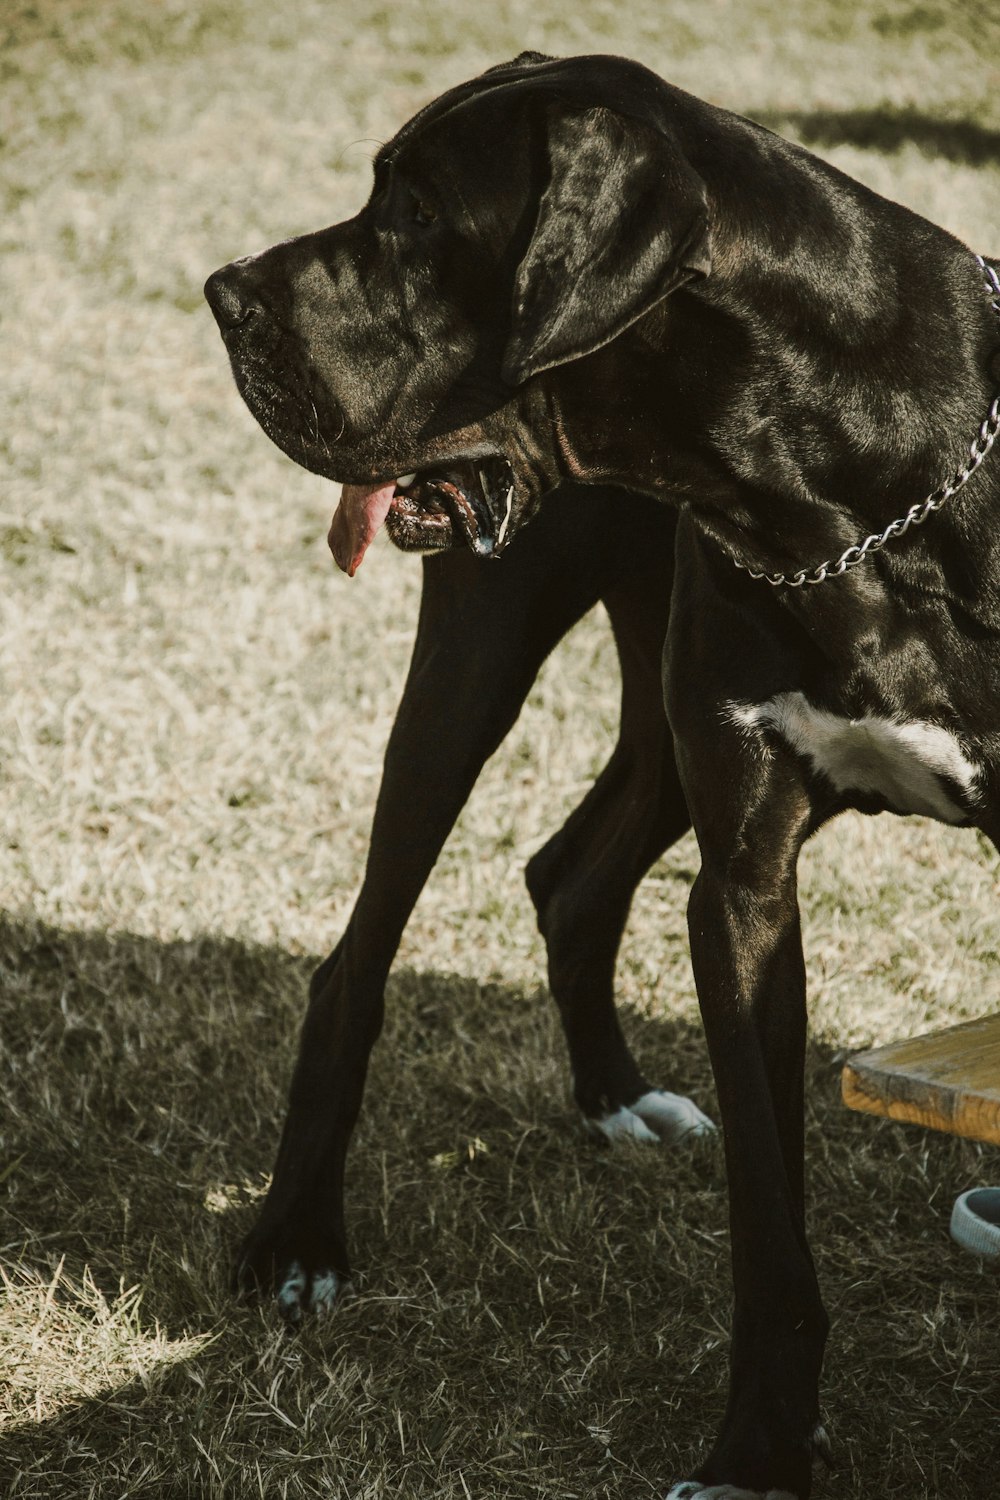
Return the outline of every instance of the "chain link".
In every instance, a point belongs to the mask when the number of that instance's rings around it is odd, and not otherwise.
[[[743,563],[735,562],[735,566],[758,580],[764,580],[773,586],[799,587],[818,584],[829,578],[838,577],[862,563],[870,554],[883,548],[890,540],[903,535],[912,527],[922,525],[930,515],[940,509],[969,479],[989,453],[1000,431],[1000,393],[994,398],[987,414],[969,448],[969,458],[955,474],[924,500],[911,506],[905,515],[893,521],[880,533],[873,534],[849,548],[835,561],[826,561],[811,569],[803,569],[790,575],[755,570]],[[974,258],[985,276],[984,285],[993,311],[1000,320],[1000,280],[995,269],[979,255]]]

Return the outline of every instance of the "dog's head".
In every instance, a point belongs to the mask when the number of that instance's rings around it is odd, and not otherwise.
[[[383,519],[398,546],[426,551],[465,542],[482,555],[497,555],[565,472],[547,390],[554,371],[597,354],[636,325],[672,291],[710,268],[705,190],[671,131],[662,82],[636,63],[605,57],[554,60],[526,54],[448,92],[417,115],[377,154],[372,196],[356,218],[228,265],[208,279],[206,294],[222,330],[239,390],[264,430],[293,460],[346,486],[330,537],[339,564],[352,574]]]

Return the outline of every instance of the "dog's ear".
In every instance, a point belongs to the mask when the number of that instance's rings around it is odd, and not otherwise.
[[[550,367],[591,353],[614,338],[669,293],[695,275],[706,276],[710,268],[710,243],[705,186],[670,135],[601,107],[584,111],[552,108],[549,119],[549,181],[543,193],[532,238],[518,269],[514,291],[511,336],[504,356],[503,377],[513,386]]]

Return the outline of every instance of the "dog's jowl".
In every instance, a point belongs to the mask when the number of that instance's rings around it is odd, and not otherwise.
[[[477,749],[423,831],[390,786],[380,800],[375,832],[421,848],[393,900],[369,907],[316,977],[273,1187],[243,1260],[249,1279],[273,1275],[290,1314],[329,1294],[346,1270],[340,1182],[391,951],[438,842],[550,638],[594,592],[610,587],[621,617],[640,616],[649,663],[660,565],[664,698],[673,740],[645,696],[626,732],[647,747],[652,816],[615,825],[615,771],[530,871],[583,1108],[594,1119],[625,1109],[654,1132],[665,1105],[643,1112],[646,1085],[620,1040],[610,996],[618,915],[607,925],[593,978],[572,977],[563,914],[572,909],[585,946],[587,853],[617,839],[608,869],[619,907],[646,864],[691,818],[703,858],[688,909],[693,962],[725,1131],[735,1283],[730,1389],[722,1427],[696,1475],[675,1486],[674,1496],[808,1495],[819,1427],[819,1380],[827,1323],[805,1234],[803,1154],[804,970],[796,891],[796,861],[805,838],[843,808],[923,814],[1000,835],[1000,459],[996,454],[1000,287],[994,265],[944,232],[762,128],[671,87],[637,64],[604,56],[557,60],[527,54],[440,97],[377,152],[372,197],[356,218],[223,268],[207,286],[241,392],[267,433],[298,462],[345,485],[330,537],[339,564],[353,574],[381,524],[403,548],[460,552],[491,598],[490,671],[505,683],[497,716],[478,707]],[[479,607],[473,585],[426,598],[418,653]],[[516,568],[544,590],[546,568],[566,600],[540,630],[499,580]],[[651,501],[677,516],[673,567],[630,526],[648,527]],[[596,525],[586,486],[621,485],[613,519]],[[432,679],[425,709],[445,717],[444,695]]]

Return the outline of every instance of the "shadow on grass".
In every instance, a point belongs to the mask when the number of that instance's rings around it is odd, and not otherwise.
[[[717,1141],[670,1155],[641,1148],[603,1150],[585,1141],[569,1110],[561,1036],[545,994],[404,969],[390,980],[387,1027],[375,1057],[349,1172],[349,1215],[360,1274],[356,1298],[289,1340],[267,1310],[237,1308],[227,1296],[229,1255],[249,1221],[274,1149],[312,958],[212,937],[163,944],[136,936],[73,932],[0,921],[0,988],[8,1104],[0,1183],[3,1261],[42,1286],[60,1258],[73,1285],[89,1270],[110,1312],[79,1307],[45,1346],[63,1294],[58,1286],[31,1325],[8,1315],[4,1343],[20,1348],[20,1420],[0,1442],[2,1491],[12,1496],[167,1495],[499,1496],[652,1495],[690,1468],[722,1409],[730,1295],[723,1160]],[[995,1295],[975,1265],[948,1251],[945,1208],[978,1168],[974,1147],[846,1115],[837,1101],[837,1067],[814,1045],[808,1063],[813,1238],[830,1304],[838,1308],[826,1410],[852,1441],[835,1482],[819,1481],[819,1496],[842,1494],[846,1471],[863,1492],[905,1495],[977,1495],[1000,1366],[995,1337]],[[649,1076],[715,1107],[700,1028],[683,1018],[631,1016],[625,1025]],[[120,1287],[142,1286],[144,1300],[131,1322],[115,1313]],[[37,1360],[37,1407],[25,1370]]]
[[[652,1235],[658,1209],[649,1181],[641,1210],[629,1187],[630,1153],[601,1152],[586,1142],[569,1109],[561,1036],[546,997],[444,975],[400,971],[389,981],[387,1018],[351,1160],[348,1196],[360,1291],[332,1320],[288,1341],[268,1309],[241,1309],[229,1296],[230,1255],[249,1224],[275,1148],[309,975],[318,959],[212,937],[164,943],[127,933],[76,932],[0,918],[0,1022],[7,1115],[0,1160],[0,1243],[13,1287],[36,1286],[21,1318],[9,1299],[4,1342],[19,1349],[15,1423],[0,1442],[0,1490],[13,1496],[91,1493],[143,1493],[172,1474],[190,1476],[191,1493],[243,1493],[262,1434],[280,1435],[285,1476],[315,1460],[308,1434],[347,1429],[360,1467],[385,1450],[387,1494],[402,1483],[393,1409],[412,1413],[416,1391],[433,1391],[463,1353],[462,1420],[483,1434],[496,1429],[498,1390],[510,1423],[527,1421],[518,1360],[538,1337],[524,1322],[523,1287],[547,1261],[571,1268],[572,1282],[552,1294],[567,1307],[559,1338],[586,1350],[587,1323],[572,1331],[572,1307],[581,1297],[599,1321],[626,1303],[607,1288],[606,1258],[586,1252],[631,1219]],[[667,1081],[677,1083],[687,1058],[701,1071],[703,1103],[709,1075],[697,1026],[668,1020],[646,1028],[651,1065],[676,1055]],[[295,1386],[278,1417],[268,1394],[277,1371]],[[710,1173],[717,1233],[723,1229],[721,1162]],[[143,1300],[132,1321],[119,1312],[122,1290],[140,1286]],[[442,1485],[432,1446],[420,1484]],[[447,1418],[420,1410],[419,1426],[435,1432]],[[366,1437],[358,1416],[370,1408],[382,1414]],[[88,1277],[96,1295],[78,1295]]]
[[[820,148],[847,145],[891,155],[912,144],[927,156],[976,167],[994,164],[1000,156],[1000,132],[967,120],[950,121],[925,115],[915,110],[869,109],[871,110],[767,112],[756,116],[760,123],[779,132],[790,132],[806,145]]]

